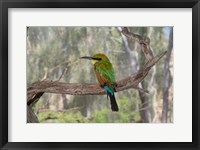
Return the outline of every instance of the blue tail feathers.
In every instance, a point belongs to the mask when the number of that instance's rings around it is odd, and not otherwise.
[[[105,84],[104,89],[106,89],[107,93],[107,96],[109,96],[111,104],[111,107],[112,111],[118,111],[119,110],[118,107],[115,97],[114,92],[111,88],[106,85]]]
[[[112,95],[114,95],[114,91],[109,87],[106,85],[104,87],[107,91],[108,92]]]

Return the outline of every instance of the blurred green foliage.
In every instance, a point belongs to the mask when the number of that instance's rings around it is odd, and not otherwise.
[[[39,121],[42,123],[46,122],[51,123],[78,123],[80,122],[85,123],[90,121],[87,119],[78,111],[71,113],[73,112],[56,112],[49,110],[47,110],[47,111],[39,113],[38,116]]]
[[[109,109],[108,108],[104,108],[98,111],[95,111],[92,117],[90,118],[85,118],[81,113],[79,110],[73,111],[75,110],[70,111],[68,110],[61,112],[57,112],[49,110],[41,111],[43,112],[38,113],[38,118],[41,123],[65,123],[109,123],[122,123],[137,122],[141,122],[140,112],[133,112],[131,109],[131,105],[130,101],[127,96],[126,98],[125,95],[123,98],[118,100],[118,102],[120,110],[119,112],[113,112]]]

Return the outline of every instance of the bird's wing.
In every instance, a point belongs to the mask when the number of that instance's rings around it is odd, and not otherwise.
[[[111,63],[107,64],[102,64],[104,63],[100,64],[99,62],[99,64],[95,66],[95,72],[97,77],[100,84],[103,85],[106,83],[111,85],[112,84],[115,82],[114,70]]]
[[[95,69],[95,73],[100,85],[102,86],[106,85],[104,84],[108,82],[108,79],[100,74],[97,70],[98,69]]]

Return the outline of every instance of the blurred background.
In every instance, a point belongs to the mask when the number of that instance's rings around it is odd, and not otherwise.
[[[173,123],[173,35],[173,27],[128,27],[129,31],[140,35],[143,37],[149,36],[150,40],[150,45],[154,55],[155,56],[166,50],[167,54],[156,63],[140,86],[145,89],[149,90],[149,94],[142,93],[134,89],[129,89],[115,93],[116,100],[119,106],[119,112],[112,112],[110,108],[110,102],[106,95],[96,95],[76,96],[70,95],[45,93],[33,107],[34,111],[41,123]],[[133,74],[145,63],[145,58],[139,44],[128,39],[120,33],[120,27],[27,27],[27,86],[39,80],[55,80],[60,77],[64,69],[67,70],[59,82],[74,83],[80,83],[84,84],[91,83],[97,83],[92,64],[89,60],[82,60],[78,57],[85,56],[91,56],[97,53],[103,53],[107,55],[113,65],[115,72],[116,81],[120,80]]]

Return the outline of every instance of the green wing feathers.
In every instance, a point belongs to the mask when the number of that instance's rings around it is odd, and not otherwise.
[[[100,63],[95,64],[95,72],[97,76],[97,78],[103,78],[99,80],[103,80],[104,81],[100,82],[101,86],[103,82],[106,83],[110,84],[110,85],[114,84],[115,80],[114,70],[112,64],[109,62],[104,63],[98,62]]]
[[[110,98],[111,107],[112,111],[117,111],[119,110],[118,107],[115,97],[115,95],[114,94],[116,85],[115,84],[115,79],[114,70],[112,65],[109,61],[99,62],[94,65],[94,67],[95,73],[100,84],[105,90],[106,88],[107,94]]]

